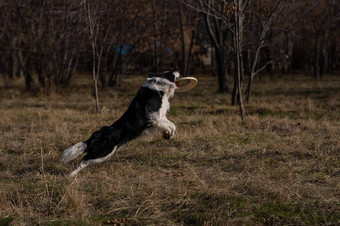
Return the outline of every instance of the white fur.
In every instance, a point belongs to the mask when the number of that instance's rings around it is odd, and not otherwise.
[[[85,160],[87,161],[82,161],[77,168],[70,173],[69,176],[73,177],[74,176],[81,170],[86,167],[90,164],[95,163],[100,163],[106,161],[111,158],[111,157],[119,148],[117,150],[117,146],[115,146],[110,154],[109,154],[104,157],[95,159]]]
[[[67,149],[63,152],[63,158],[62,156],[63,162],[65,164],[74,159],[80,155],[84,152],[87,146],[85,143],[81,142],[80,142],[76,144]]]
[[[176,84],[166,79],[157,77],[151,77],[153,78],[148,78],[146,82],[143,86],[158,91],[163,91],[164,93],[163,97],[162,98],[162,103],[161,107],[158,111],[151,114],[149,116],[150,123],[152,126],[164,131],[168,132],[171,138],[173,137],[175,133],[176,127],[172,122],[167,119],[166,114],[170,108],[169,98],[172,98],[174,94],[176,88]],[[174,72],[176,78],[180,76],[178,72]]]
[[[151,125],[161,130],[168,132],[171,138],[173,137],[175,133],[176,127],[171,121],[167,119],[166,114],[167,112],[170,108],[169,98],[169,94],[167,93],[166,93],[163,95],[161,108],[159,109],[160,110],[149,115]]]
[[[175,90],[176,88],[176,84],[164,78],[156,77],[151,77],[153,78],[148,78],[146,82],[143,85],[143,87],[146,87],[155,90],[159,92],[160,91],[164,92],[164,96],[165,94],[168,98],[172,98],[174,95]]]
[[[178,71],[176,71],[172,73],[174,74],[176,79],[180,77],[180,75]]]

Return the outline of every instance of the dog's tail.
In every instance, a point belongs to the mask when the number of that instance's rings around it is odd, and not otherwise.
[[[86,143],[82,142],[80,142],[70,147],[63,152],[63,155],[62,160],[64,164],[65,164],[74,159],[83,153],[84,153],[87,147]]]

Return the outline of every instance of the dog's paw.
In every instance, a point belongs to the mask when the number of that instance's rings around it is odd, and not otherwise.
[[[162,135],[165,140],[170,140],[171,136],[169,132],[167,131],[163,131],[163,135]]]
[[[173,128],[172,128],[168,131],[163,131],[163,138],[167,140],[169,140],[173,137],[174,137],[176,129],[175,125]]]

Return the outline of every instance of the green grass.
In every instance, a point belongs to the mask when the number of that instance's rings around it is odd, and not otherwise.
[[[303,75],[294,75],[279,79],[255,81],[251,103],[245,106],[247,114],[245,122],[241,122],[237,107],[230,106],[230,95],[216,93],[216,77],[198,76],[199,85],[189,92],[176,94],[171,103],[172,107],[167,117],[178,126],[173,140],[166,141],[157,133],[131,142],[108,162],[90,166],[80,172],[75,179],[67,176],[80,159],[67,165],[61,163],[62,151],[73,144],[86,139],[95,131],[103,126],[112,124],[125,110],[145,78],[140,76],[126,78],[121,87],[99,89],[101,113],[95,114],[90,78],[79,76],[60,94],[32,96],[23,90],[23,80],[13,81],[13,88],[0,88],[0,154],[0,225],[182,225],[336,225],[340,223],[340,183],[340,113],[340,75],[329,75],[320,80],[314,80]]]
[[[10,223],[14,220],[14,217],[12,216],[8,216],[10,217],[4,217],[0,218],[0,225],[6,226],[11,224]]]

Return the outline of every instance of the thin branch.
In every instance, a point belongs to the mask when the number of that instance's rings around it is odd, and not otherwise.
[[[260,72],[267,67],[267,65],[271,64],[275,61],[273,60],[266,62],[262,67],[258,69],[253,73],[252,72],[253,76],[254,76]]]

